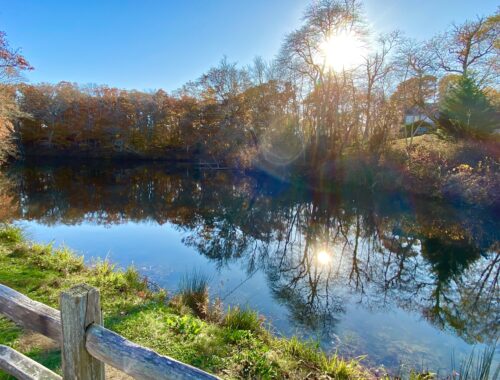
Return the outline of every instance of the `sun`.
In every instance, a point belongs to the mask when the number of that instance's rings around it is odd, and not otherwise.
[[[357,34],[351,31],[340,31],[340,32],[333,34],[319,45],[320,57],[323,65],[335,71],[339,71],[351,69],[362,63],[364,50],[363,43]]]

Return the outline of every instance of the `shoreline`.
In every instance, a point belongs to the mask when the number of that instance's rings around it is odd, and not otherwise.
[[[28,155],[22,159],[11,161],[11,164],[67,164],[90,163],[146,165],[170,165],[191,168],[202,171],[228,171],[257,177],[267,176],[286,183],[298,182],[314,191],[330,191],[333,183],[361,185],[373,191],[403,191],[412,195],[453,204],[468,205],[496,210],[500,210],[500,193],[496,190],[500,185],[499,159],[500,155],[499,144],[493,141],[487,146],[483,146],[478,142],[471,141],[465,142],[443,139],[435,135],[425,135],[414,137],[411,148],[405,147],[404,139],[394,140],[382,156],[374,161],[374,157],[366,154],[348,154],[334,161],[323,162],[312,172],[306,163],[291,163],[287,165],[275,165],[257,159],[251,166],[241,167],[227,164],[223,159],[219,162],[223,167],[212,166],[200,158],[144,157],[133,155],[119,156],[74,154],[66,155],[57,150],[41,155]],[[313,173],[308,175],[302,174],[308,172]]]

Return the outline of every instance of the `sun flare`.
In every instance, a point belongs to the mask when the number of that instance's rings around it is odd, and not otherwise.
[[[340,71],[353,68],[361,63],[363,58],[364,48],[361,39],[353,32],[347,31],[343,31],[332,35],[320,45],[320,58],[324,66],[335,71]]]
[[[330,253],[325,250],[320,250],[317,254],[317,259],[318,263],[322,265],[326,265],[330,264],[332,260],[332,256],[331,253]]]

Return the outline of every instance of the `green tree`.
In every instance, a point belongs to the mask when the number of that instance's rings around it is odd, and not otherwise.
[[[454,135],[461,136],[483,136],[492,132],[495,128],[499,127],[498,111],[491,103],[472,77],[464,75],[457,82],[448,92],[442,102],[440,111],[442,127]]]

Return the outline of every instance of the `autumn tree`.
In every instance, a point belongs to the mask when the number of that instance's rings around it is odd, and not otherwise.
[[[28,70],[32,70],[33,68],[24,57],[20,54],[19,50],[11,48],[6,38],[5,32],[0,31],[0,165],[10,156],[15,155],[14,132],[12,122],[13,118],[19,115],[19,111],[15,99],[15,91],[8,83],[16,80],[22,71]]]
[[[4,83],[12,80],[18,78],[21,72],[27,70],[32,70],[33,68],[20,52],[19,49],[15,49],[11,48],[7,40],[5,31],[0,31],[0,82]]]

